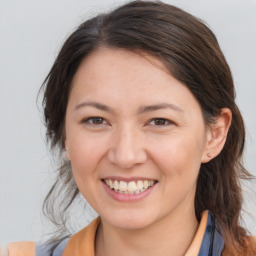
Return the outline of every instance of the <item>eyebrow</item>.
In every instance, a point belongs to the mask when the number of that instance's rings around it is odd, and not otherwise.
[[[170,109],[174,111],[184,113],[184,110],[179,107],[176,105],[168,103],[161,103],[159,104],[143,106],[139,107],[138,112],[140,114],[155,111],[162,109]],[[115,111],[110,107],[103,104],[96,102],[88,101],[78,104],[75,108],[75,110],[77,110],[83,107],[93,107],[100,110],[107,112],[114,113]]]
[[[114,110],[111,108],[103,104],[96,102],[89,101],[87,102],[83,102],[79,104],[75,107],[75,110],[77,110],[83,107],[93,107],[106,112],[114,113]]]
[[[144,106],[141,106],[138,111],[139,114],[142,114],[148,112],[156,111],[162,109],[170,109],[174,111],[184,113],[184,110],[179,107],[176,105],[168,103],[160,103],[160,104]]]

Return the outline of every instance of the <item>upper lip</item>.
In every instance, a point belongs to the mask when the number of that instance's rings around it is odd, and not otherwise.
[[[130,177],[114,176],[108,176],[101,179],[104,180],[111,180],[124,181],[128,182],[132,181],[145,180],[150,180],[157,181],[156,179],[148,177]]]

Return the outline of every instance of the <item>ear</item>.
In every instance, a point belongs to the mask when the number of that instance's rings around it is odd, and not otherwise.
[[[68,149],[69,148],[66,148],[65,155],[66,159],[69,160],[70,160],[70,155]]]
[[[65,149],[65,157],[67,160],[71,160],[70,159],[69,149],[67,145],[66,138],[64,143]]]
[[[206,142],[204,151],[202,155],[201,161],[202,163],[206,163],[210,161],[218,155],[222,150],[225,144],[228,132],[232,119],[232,114],[231,110],[227,108],[222,108],[221,111],[220,115],[216,118],[216,122],[208,127]]]
[[[65,148],[64,154],[66,159],[69,160],[70,160],[70,156],[67,144],[67,141],[65,127],[62,132],[62,142],[63,148]]]

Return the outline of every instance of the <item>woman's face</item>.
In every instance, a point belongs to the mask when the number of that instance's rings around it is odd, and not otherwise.
[[[164,66],[160,61],[149,55],[140,55],[126,50],[100,48],[87,57],[81,64],[74,78],[67,108],[65,124],[67,155],[71,162],[74,177],[80,191],[84,197],[99,214],[103,220],[116,227],[127,229],[143,228],[175,215],[181,217],[185,212],[194,211],[194,200],[197,178],[201,162],[206,160],[207,133],[199,104],[187,87],[163,70]]]

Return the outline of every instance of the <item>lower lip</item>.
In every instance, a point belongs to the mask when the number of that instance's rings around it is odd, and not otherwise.
[[[104,187],[109,195],[114,199],[121,202],[136,201],[142,200],[143,199],[147,197],[154,189],[157,184],[158,183],[156,183],[148,189],[144,191],[137,194],[124,194],[116,192],[113,190],[108,186],[106,184],[103,180],[102,182]]]

